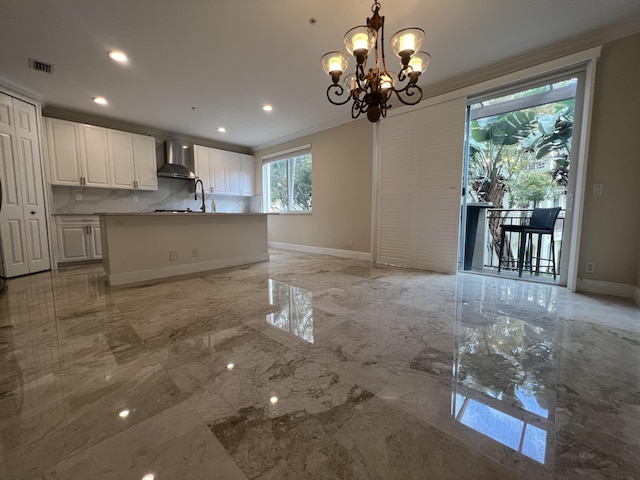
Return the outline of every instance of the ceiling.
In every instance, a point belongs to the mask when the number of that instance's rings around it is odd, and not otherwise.
[[[325,99],[330,79],[320,66],[320,57],[329,50],[345,50],[341,39],[349,28],[362,24],[371,13],[371,1],[365,0],[65,0],[0,0],[0,81],[14,83],[41,96],[44,106],[85,113],[253,149],[344,122],[350,118],[350,106],[333,106]],[[614,29],[622,22],[640,24],[640,0],[415,0],[383,0],[380,13],[386,17],[385,34],[388,66],[396,64],[387,39],[400,28],[418,26],[426,31],[423,49],[432,54],[432,63],[420,82],[427,96],[430,87],[478,70],[604,27]],[[27,68],[29,57],[54,65],[52,75]],[[129,55],[129,65],[116,64],[105,53],[118,48]],[[105,96],[110,104],[102,107],[91,102],[93,96]],[[273,111],[265,114],[260,107],[267,102],[273,105]],[[224,125],[228,132],[218,134],[217,127]]]

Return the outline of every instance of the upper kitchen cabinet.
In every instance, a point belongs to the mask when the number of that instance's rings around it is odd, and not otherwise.
[[[154,137],[136,134],[133,134],[134,167],[135,181],[135,188],[145,190],[158,190],[158,185],[156,154],[156,146]]]
[[[110,177],[108,141],[107,130],[104,128],[91,125],[79,124],[80,155],[81,163],[83,170],[82,185],[96,187],[109,187],[112,185]]]
[[[253,188],[254,176],[252,156],[196,145],[194,151],[196,175],[203,181],[205,191],[212,193],[235,195],[253,195]]]
[[[68,121],[48,118],[44,118],[47,132],[48,148],[51,171],[51,180],[53,184],[62,185],[82,185],[83,171],[80,158],[79,135],[79,124]]]
[[[243,195],[254,195],[254,160],[252,155],[241,154],[240,157],[241,168],[241,172],[240,193]]]
[[[134,188],[134,157],[132,135],[131,133],[108,129],[107,134],[109,149],[109,162],[112,182],[111,185],[114,188]]]
[[[194,160],[195,174],[203,183],[204,191],[211,193],[214,191],[213,162],[214,162],[213,155],[213,149],[204,146],[194,145]]]
[[[51,166],[51,183],[55,185],[66,185],[109,188],[157,190],[155,139],[152,137],[90,125],[50,118],[44,118],[47,127],[49,155]]]
[[[152,190],[157,190],[157,171],[155,149],[155,138],[116,130],[108,129],[109,162],[111,168],[112,188]]]

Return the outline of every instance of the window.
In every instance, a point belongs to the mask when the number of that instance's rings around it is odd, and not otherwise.
[[[312,208],[312,157],[310,147],[271,156],[263,160],[263,175],[265,203],[264,208],[266,212],[311,212]]]

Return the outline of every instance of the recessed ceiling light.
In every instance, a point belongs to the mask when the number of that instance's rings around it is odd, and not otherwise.
[[[110,58],[115,61],[120,63],[124,63],[128,62],[128,58],[126,54],[124,52],[116,50],[112,50],[114,51],[109,51],[107,52]]]
[[[221,133],[225,133],[226,132],[226,128],[223,126],[219,126],[221,127],[218,127],[217,131]]]
[[[228,371],[229,370],[232,370],[234,368],[234,364],[233,363],[229,363],[227,366]]]
[[[276,404],[278,401],[278,397],[276,396],[271,396],[269,400],[271,404]]]
[[[91,99],[97,104],[102,105],[106,105],[108,104],[107,99],[101,96],[96,96]]]
[[[268,104],[264,104],[262,108],[265,112],[271,112],[273,109],[272,105]]]
[[[130,410],[126,409],[123,409],[123,410],[118,413],[120,414],[118,414],[121,419],[125,419],[128,418],[129,414],[130,414]]]

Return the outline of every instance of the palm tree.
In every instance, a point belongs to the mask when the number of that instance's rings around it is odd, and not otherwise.
[[[502,209],[505,194],[508,188],[506,183],[516,172],[517,166],[522,158],[530,154],[519,147],[520,143],[534,131],[537,121],[535,113],[531,110],[520,110],[496,116],[488,117],[476,120],[472,123],[470,131],[470,146],[469,165],[470,193],[476,201],[492,203],[496,209]],[[489,229],[492,239],[492,247],[497,255],[499,252],[500,226],[502,222],[502,215],[498,212],[491,212],[489,219]],[[508,250],[507,257],[511,256]]]

